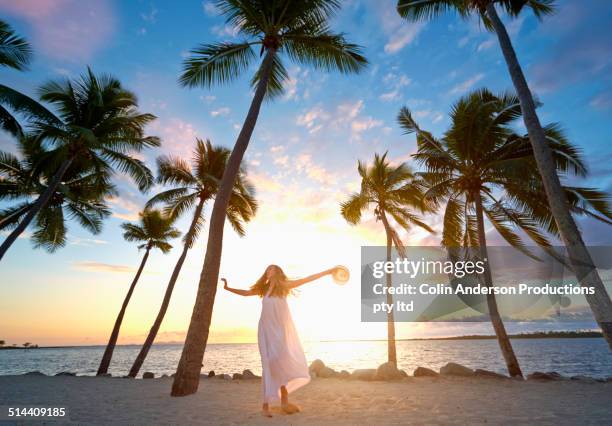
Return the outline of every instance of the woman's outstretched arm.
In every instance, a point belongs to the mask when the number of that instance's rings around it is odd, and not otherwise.
[[[228,286],[227,281],[225,278],[221,278],[221,281],[223,281],[225,290],[229,291],[238,295],[245,296],[252,296],[256,294],[252,289],[247,290],[239,289],[232,288]]]
[[[323,277],[323,276],[332,274],[335,268],[331,268],[318,273],[300,279],[294,280],[286,280],[285,285],[291,289],[295,288]]]

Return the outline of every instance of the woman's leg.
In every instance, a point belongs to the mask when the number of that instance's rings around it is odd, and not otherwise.
[[[287,414],[293,414],[299,412],[300,410],[299,406],[296,405],[289,402],[288,398],[288,394],[287,390],[285,386],[281,386],[280,388],[281,394],[281,405],[282,411],[286,413]]]
[[[269,409],[269,404],[267,403],[263,403],[262,406],[262,412],[263,416],[268,417],[272,417],[272,415]]]

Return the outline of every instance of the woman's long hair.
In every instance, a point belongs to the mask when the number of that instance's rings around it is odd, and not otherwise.
[[[272,284],[274,286],[269,296],[280,297],[285,297],[291,293],[291,290],[284,284],[287,280],[287,277],[283,270],[277,265],[269,265],[262,275],[249,289],[256,291],[256,294],[263,298],[268,292]],[[271,278],[267,278],[267,272],[269,268],[274,268],[275,272]]]

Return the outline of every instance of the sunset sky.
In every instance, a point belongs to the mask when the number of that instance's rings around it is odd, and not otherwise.
[[[369,214],[362,225],[351,228],[339,215],[339,203],[358,187],[356,163],[388,150],[393,162],[407,161],[415,150],[414,135],[404,136],[394,120],[401,106],[409,106],[422,127],[440,135],[448,125],[449,106],[467,91],[484,86],[496,91],[512,88],[495,36],[482,30],[476,21],[462,21],[452,15],[431,23],[407,24],[396,15],[393,1],[349,0],[333,23],[333,27],[364,47],[370,66],[358,76],[343,76],[287,64],[291,79],[282,98],[264,105],[245,160],[261,206],[256,219],[246,226],[247,236],[241,239],[227,226],[221,273],[235,287],[249,287],[270,263],[280,264],[291,277],[303,275],[339,264],[347,265],[354,275],[346,287],[335,286],[328,278],[305,287],[291,303],[295,320],[304,340],[354,338],[385,338],[385,324],[360,324],[359,279],[360,246],[385,243],[382,227]],[[138,95],[140,110],[158,116],[147,132],[162,138],[162,147],[143,154],[152,169],[159,154],[190,156],[196,137],[209,138],[215,144],[232,147],[251,99],[247,76],[233,84],[208,90],[180,88],[177,83],[182,61],[198,43],[238,39],[208,1],[0,0],[0,16],[31,41],[36,56],[28,72],[0,69],[0,82],[35,97],[38,85],[50,79],[76,78],[89,64],[96,73],[110,72]],[[0,265],[0,338],[10,343],[67,344],[104,344],[143,252],[122,239],[120,223],[134,220],[147,199],[160,188],[142,195],[126,177],[117,175],[121,195],[112,201],[113,216],[107,220],[102,234],[92,236],[71,222],[68,246],[52,255],[32,248],[27,236],[18,240]],[[506,23],[531,86],[544,104],[539,113],[543,123],[560,122],[574,143],[582,148],[592,176],[581,183],[612,191],[612,150],[610,126],[612,115],[612,45],[608,42],[612,3],[604,0],[584,2],[559,1],[559,12],[541,24],[528,14]],[[119,343],[141,343],[155,317],[179,249],[167,254],[153,253],[129,306]],[[218,342],[255,341],[260,305],[259,298],[241,298],[218,289],[211,340]],[[205,250],[207,228],[187,259],[157,341],[182,341],[190,317]],[[421,337],[491,331],[486,323],[472,327],[423,324],[399,324],[397,337]],[[612,228],[586,220],[580,223],[589,244],[612,244]],[[416,230],[403,236],[406,244],[439,244],[439,237]],[[7,135],[1,134],[0,150],[15,151],[15,142]],[[440,218],[432,214],[425,220],[439,230]],[[490,230],[488,238],[494,245],[500,239]],[[186,231],[188,217],[176,225]]]

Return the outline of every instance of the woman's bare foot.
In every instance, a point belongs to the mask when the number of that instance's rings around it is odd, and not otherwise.
[[[262,415],[265,417],[267,417],[271,418],[272,416],[272,415],[270,411],[269,406],[268,404],[263,404],[262,407]]]
[[[281,403],[281,407],[282,411],[286,414],[293,414],[301,411],[299,406],[295,404],[291,403],[287,401],[288,402],[283,402]]]
[[[300,412],[300,407],[296,405],[289,402],[288,397],[288,392],[285,386],[281,386],[280,390],[281,392],[281,410],[286,414],[293,414],[299,412]]]

